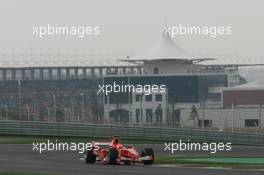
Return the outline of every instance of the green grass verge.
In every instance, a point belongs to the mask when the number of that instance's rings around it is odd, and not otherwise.
[[[156,163],[165,164],[179,164],[183,163],[202,164],[252,164],[257,165],[255,164],[263,165],[264,167],[264,157],[201,157],[183,156],[165,156],[159,155],[161,156],[156,156]]]
[[[1,171],[0,169],[0,175],[58,175],[60,174],[50,173],[43,173],[35,172],[21,171]]]
[[[87,137],[77,137],[57,136],[37,136],[19,135],[0,135],[0,144],[31,144],[34,142],[47,142],[47,140],[54,142],[57,140],[59,142],[63,142],[72,143],[70,142],[78,143],[82,143],[94,141],[98,141],[102,140],[103,141],[107,141],[111,139],[112,138],[99,138],[93,137],[95,138]],[[136,139],[124,139],[120,138],[122,143],[127,144],[154,144],[163,143],[159,141],[150,140]]]
[[[182,156],[156,156],[155,164],[167,164],[180,165],[195,166],[204,167],[202,166],[211,167],[228,167],[237,168],[242,169],[240,168],[257,169],[264,169],[264,157],[202,157]]]

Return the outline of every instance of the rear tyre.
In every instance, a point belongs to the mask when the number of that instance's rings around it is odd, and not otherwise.
[[[93,154],[92,150],[87,150],[84,154],[84,159],[85,163],[92,164],[94,164],[96,160],[96,156],[97,155]]]
[[[154,152],[152,148],[146,148],[142,151],[141,155],[142,157],[145,156],[149,156],[153,157],[153,160],[144,160],[143,163],[145,165],[152,165],[154,162]]]
[[[116,160],[118,156],[118,151],[114,148],[110,148],[107,153],[107,160],[108,162],[107,163],[111,165],[113,165],[117,163]]]

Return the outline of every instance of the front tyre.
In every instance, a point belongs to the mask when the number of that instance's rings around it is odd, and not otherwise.
[[[114,148],[110,148],[107,153],[107,162],[108,164],[113,165],[117,163],[116,160],[118,156],[118,151]]]
[[[92,150],[87,150],[84,154],[84,159],[85,163],[92,164],[94,164],[96,160],[96,156],[97,155],[93,154]]]
[[[142,151],[141,156],[143,157],[144,156],[148,156],[152,157],[152,160],[144,160],[143,163],[145,165],[152,165],[154,162],[154,152],[152,148],[146,148]]]

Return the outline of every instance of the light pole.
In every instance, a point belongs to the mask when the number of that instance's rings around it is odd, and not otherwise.
[[[66,106],[64,109],[64,113],[66,114],[66,118],[67,120],[65,121],[69,122],[70,120],[70,114],[69,116],[70,113],[68,108]]]
[[[53,93],[53,100],[54,106],[54,110],[55,122],[57,122],[57,118],[56,109],[56,97]]]
[[[232,132],[234,132],[234,123],[235,125],[234,120],[235,116],[234,109],[234,103],[232,103]]]
[[[50,112],[49,107],[45,108],[47,109],[48,117],[48,122],[50,122]]]
[[[30,113],[29,109],[29,105],[27,105],[27,117],[28,121],[30,120],[29,111]]]
[[[257,122],[254,122],[255,128],[256,135],[258,132],[258,126]]]
[[[22,120],[21,109],[21,82],[22,81],[18,80],[18,86],[19,90],[18,88],[19,92],[19,114],[20,122]]]
[[[5,117],[7,121],[8,119],[8,108],[6,104],[5,106]]]
[[[144,121],[143,120],[143,109],[142,105],[143,101],[143,92],[140,96],[140,122],[141,124],[139,125],[142,125]]]
[[[106,96],[107,98],[108,112],[107,121],[106,119],[107,124],[110,124],[110,100],[109,95]]]
[[[262,104],[260,104],[259,109],[259,127],[261,130],[262,124]]]
[[[202,128],[204,131],[205,127],[204,123],[205,117],[205,110],[204,101],[202,104]]]
[[[85,98],[84,93],[80,93],[82,99],[81,112],[81,117],[83,121],[84,119],[85,115],[84,117],[85,114],[84,109],[85,111],[84,107],[85,105],[84,102],[85,104],[84,96]]]

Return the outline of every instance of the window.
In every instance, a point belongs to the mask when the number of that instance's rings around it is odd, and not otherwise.
[[[204,120],[204,126],[205,127],[212,127],[212,120]],[[203,121],[202,123],[203,120],[199,120],[198,122],[200,123],[198,123],[199,127],[203,127]]]
[[[245,119],[245,127],[258,127],[259,125],[259,120],[257,119]]]
[[[137,108],[136,111],[136,123],[139,123],[140,121],[140,109]]]
[[[157,94],[155,95],[156,101],[162,101],[162,94]]]
[[[135,98],[136,102],[141,102],[141,95],[136,95]]]
[[[159,68],[155,67],[154,69],[153,67],[153,74],[159,74]]]
[[[145,101],[150,102],[152,101],[152,95],[146,95],[145,97]]]

